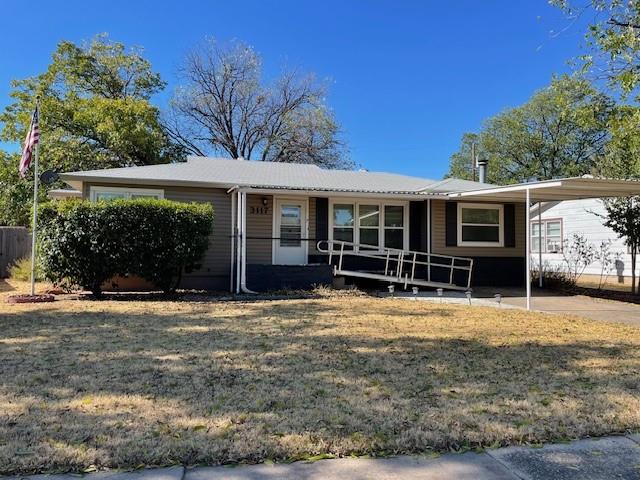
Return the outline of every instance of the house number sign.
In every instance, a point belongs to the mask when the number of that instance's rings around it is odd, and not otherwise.
[[[249,213],[252,215],[269,215],[269,208],[266,206],[250,206],[249,209]]]

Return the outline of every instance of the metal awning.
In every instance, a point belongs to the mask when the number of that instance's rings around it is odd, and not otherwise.
[[[640,181],[604,179],[586,176],[580,177],[525,183],[507,186],[449,194],[453,198],[462,198],[470,200],[508,202],[513,201],[526,203],[525,252],[526,258],[525,278],[526,294],[526,306],[527,310],[531,309],[531,211],[531,204],[537,202],[562,201],[598,198],[627,197],[640,195]],[[540,208],[538,211],[538,231],[541,236],[541,226]],[[540,269],[542,264],[542,257],[541,248],[538,253]],[[542,286],[542,275],[540,275],[540,286]]]
[[[526,201],[526,193],[528,190],[530,201],[537,202],[575,200],[593,198],[626,197],[640,195],[640,181],[610,179],[586,177],[575,177],[571,178],[525,183],[449,194],[449,198],[463,198],[471,200],[508,202],[509,201]]]

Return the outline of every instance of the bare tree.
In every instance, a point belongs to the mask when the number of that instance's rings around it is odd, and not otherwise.
[[[165,119],[165,126],[171,138],[193,154],[204,155],[208,152],[226,152],[230,157],[281,162],[312,163],[329,168],[350,167],[351,163],[345,156],[346,148],[339,138],[339,128],[331,112],[323,102],[325,91],[311,76],[301,76],[293,72],[286,72],[272,85],[263,85],[261,77],[261,60],[252,48],[240,43],[221,45],[213,40],[207,40],[197,49],[188,54],[181,70],[182,85],[178,88],[171,104],[171,109]]]

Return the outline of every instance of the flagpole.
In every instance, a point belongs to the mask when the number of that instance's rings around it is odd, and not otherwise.
[[[38,141],[35,146],[34,184],[33,208],[32,231],[31,265],[31,296],[35,295],[36,258],[37,218],[38,196],[38,186],[39,148],[40,142]],[[40,123],[40,98],[39,94],[36,98],[36,108],[38,123]]]

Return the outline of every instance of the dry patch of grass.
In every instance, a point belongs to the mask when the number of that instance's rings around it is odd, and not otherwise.
[[[345,296],[331,299],[245,302],[194,302],[61,300],[49,305],[0,305],[0,473],[81,470],[89,466],[131,468],[144,465],[253,462],[305,458],[320,455],[378,454],[474,448],[597,435],[640,429],[640,330],[630,327],[520,311],[461,307],[400,300]]]

